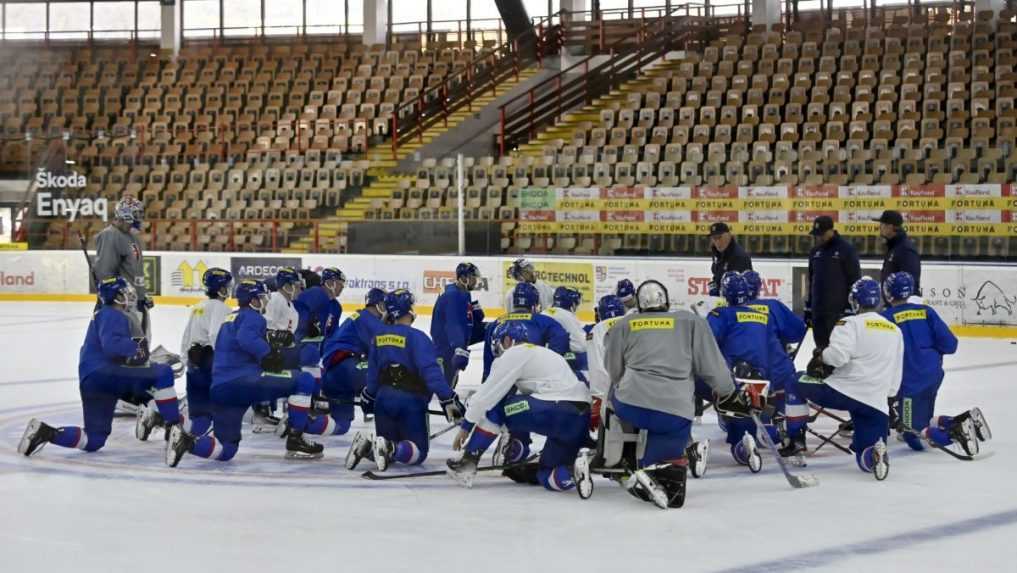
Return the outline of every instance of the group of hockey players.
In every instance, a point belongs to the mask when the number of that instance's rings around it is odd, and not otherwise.
[[[936,416],[936,395],[944,377],[943,356],[955,352],[958,342],[934,310],[916,297],[914,278],[903,272],[891,274],[882,285],[863,277],[849,289],[853,313],[838,319],[827,346],[816,349],[806,371],[797,373],[793,362],[808,326],[777,299],[760,299],[761,278],[755,271],[725,273],[718,289],[723,300],[704,315],[679,309],[662,283],[620,281],[615,292],[596,301],[596,324],[584,325],[577,316],[582,292],[569,286],[552,287],[539,280],[533,263],[519,258],[508,271],[515,281],[499,319],[489,320],[472,294],[481,279],[477,266],[463,261],[435,305],[429,335],[414,327],[416,299],[411,291],[370,289],[361,309],[345,315],[339,300],[346,278],[337,267],[314,272],[283,267],[270,281],[235,280],[227,269],[209,268],[202,279],[207,299],[193,307],[182,340],[182,360],[186,365],[186,407],[178,401],[172,368],[151,358],[146,334],[130,318],[139,306],[137,288],[122,277],[107,277],[97,284],[99,302],[80,351],[79,374],[84,426],[53,427],[33,418],[18,447],[28,456],[50,443],[92,452],[104,447],[119,398],[141,403],[134,426],[137,439],[146,440],[161,427],[167,465],[175,467],[188,455],[226,462],[237,454],[249,411],[255,431],[270,425],[285,444],[286,458],[322,458],[323,446],[306,437],[348,434],[358,405],[375,430],[356,432],[344,460],[348,470],[367,459],[381,472],[394,463],[416,466],[429,456],[431,414],[447,418],[457,456],[447,461],[447,475],[469,487],[480,469],[499,469],[509,479],[558,491],[576,488],[583,499],[592,495],[594,475],[605,475],[639,498],[666,509],[684,505],[687,475],[704,476],[710,441],[692,438],[697,399],[713,405],[735,461],[758,473],[762,465],[761,442],[780,443],[776,455],[801,464],[812,407],[847,411],[853,423],[852,450],[860,469],[884,480],[889,472],[888,439],[893,430],[913,449],[958,447],[970,458],[992,434],[977,407],[955,416]],[[470,363],[472,345],[483,346],[482,385],[464,401],[455,390],[460,376]],[[493,466],[481,467],[480,456],[493,447]],[[542,448],[535,454],[531,434],[545,436]]]

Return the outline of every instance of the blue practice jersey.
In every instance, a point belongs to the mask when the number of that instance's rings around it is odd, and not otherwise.
[[[309,335],[311,322],[315,325],[319,333],[324,333],[325,328],[330,312],[335,313],[337,309],[341,315],[341,307],[336,300],[334,306],[330,305],[334,300],[323,286],[314,286],[304,290],[296,297],[294,304],[300,314],[300,321],[297,328],[296,339],[301,340]]]
[[[527,312],[514,312],[505,315],[487,325],[484,337],[484,365],[482,377],[482,381],[487,380],[494,358],[491,339],[494,331],[500,323],[511,321],[520,321],[525,323],[529,337],[527,342],[546,347],[563,356],[570,351],[570,341],[568,333],[557,321],[546,315]]]
[[[260,313],[248,307],[242,307],[227,316],[221,328],[215,344],[212,374],[212,387],[242,379],[259,377],[262,373],[261,360],[270,353],[271,349],[266,339],[267,322]]]
[[[328,358],[336,352],[342,351],[358,355],[367,355],[372,341],[375,335],[385,324],[380,319],[366,310],[361,310],[352,314],[336,328],[326,335],[323,345],[322,357],[327,364]]]
[[[453,394],[437,362],[433,343],[425,333],[407,325],[392,325],[382,324],[371,343],[366,388],[370,394],[377,396],[381,371],[389,365],[401,365],[412,375],[418,376],[424,383],[428,391],[442,400],[450,399]]]
[[[470,345],[483,340],[483,311],[479,308],[473,309],[470,292],[454,284],[449,284],[435,303],[430,330],[430,334],[439,357],[451,357],[458,348],[466,349]]]
[[[881,314],[900,328],[904,342],[904,364],[903,368],[902,393],[906,395],[914,395],[941,383],[944,373],[942,365],[944,354],[952,354],[957,350],[958,340],[934,309],[926,305],[907,303],[884,309]]]
[[[746,305],[755,311],[769,314],[771,322],[773,322],[778,337],[782,345],[795,344],[800,344],[806,333],[807,327],[804,321],[781,301],[776,299],[758,299]]]
[[[130,322],[124,311],[110,306],[102,306],[94,314],[87,328],[86,337],[79,354],[79,381],[84,379],[90,374],[105,367],[120,364],[137,353],[138,343],[132,339]]]
[[[778,389],[783,388],[787,378],[791,373],[787,371],[787,355],[778,339],[774,322],[770,320],[770,314],[758,312],[747,306],[718,307],[708,314],[707,320],[729,367],[733,367],[740,360],[746,362],[756,369]]]

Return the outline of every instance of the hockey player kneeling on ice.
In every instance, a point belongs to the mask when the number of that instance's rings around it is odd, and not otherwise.
[[[623,303],[626,313],[633,313],[638,312],[635,294],[635,287],[630,279],[622,279],[617,282],[614,295]]]
[[[590,389],[592,397],[591,420],[590,429],[595,432],[600,425],[603,402],[607,395],[610,387],[610,380],[604,365],[605,340],[610,328],[627,312],[621,300],[616,295],[605,295],[599,301],[596,310],[598,320],[591,330],[588,345],[588,356]]]
[[[322,378],[322,391],[329,404],[329,415],[318,417],[310,421],[305,430],[308,434],[341,435],[348,432],[354,416],[355,398],[360,395],[366,385],[369,347],[375,336],[384,325],[382,321],[385,291],[374,287],[366,293],[364,309],[349,315],[348,319],[328,334],[323,341],[322,363],[324,371]]]
[[[413,328],[415,298],[409,290],[399,289],[386,295],[384,302],[386,322],[376,333],[369,352],[367,382],[361,396],[361,404],[365,414],[374,413],[377,438],[363,432],[357,432],[346,458],[346,467],[353,470],[364,457],[374,460],[379,471],[385,471],[392,461],[410,465],[421,464],[426,458],[429,450],[428,421],[428,405],[433,395],[437,395],[447,419],[454,421],[461,419],[465,409],[457,395],[449,386],[438,363],[432,341],[423,331]]]
[[[784,348],[779,342],[776,330],[776,323],[768,313],[760,312],[748,306],[750,299],[750,288],[744,277],[739,273],[731,271],[722,276],[720,291],[728,305],[711,310],[706,318],[728,366],[735,374],[736,378],[750,378],[770,381],[770,387],[783,388],[785,384],[794,374]],[[748,466],[753,473],[760,471],[762,460],[756,441],[756,426],[752,419],[724,417],[724,425],[732,455],[737,463]],[[772,424],[765,420],[766,428],[775,442],[779,440],[778,434]]]
[[[667,291],[659,282],[651,280],[641,284],[636,293],[638,313],[627,315],[614,324],[607,336],[605,352],[605,366],[612,384],[610,391],[610,405],[613,414],[645,435],[636,465],[621,482],[632,494],[661,508],[680,507],[684,504],[688,460],[685,454],[694,414],[694,379],[699,378],[720,396],[716,403],[717,411],[731,415],[748,415],[749,407],[746,397],[736,390],[729,370],[706,321],[688,311],[671,312]]]
[[[792,384],[797,389],[788,393],[789,408],[793,399],[809,400],[822,407],[848,411],[854,426],[851,448],[861,471],[873,473],[877,480],[886,479],[889,469],[889,460],[886,449],[886,440],[889,434],[888,397],[896,396],[901,385],[904,351],[904,342],[899,328],[878,313],[881,297],[879,282],[864,276],[855,282],[850,289],[849,302],[855,315],[838,319],[831,334],[829,346],[816,349],[806,374]],[[791,439],[804,440],[804,429]]]
[[[582,293],[574,287],[560,286],[555,289],[553,307],[544,310],[543,314],[553,319],[569,334],[569,350],[565,355],[566,360],[576,375],[583,381],[587,381],[588,361],[586,334],[583,330],[583,326],[575,314],[582,302]]]
[[[577,456],[588,435],[590,408],[590,391],[569,369],[563,357],[546,348],[528,343],[527,327],[521,321],[500,324],[494,333],[496,358],[489,378],[471,398],[459,435],[454,439],[453,448],[464,452],[460,459],[447,461],[449,475],[468,487],[472,486],[480,457],[499,435],[501,426],[506,426],[513,435],[536,433],[547,437],[538,462],[516,464],[505,469],[505,475],[517,482],[539,484],[552,491],[562,491],[578,487],[580,496],[585,499],[591,495],[593,486],[586,456]]]
[[[991,432],[980,409],[973,408],[956,416],[934,416],[937,394],[944,377],[943,355],[955,353],[959,342],[935,310],[927,305],[907,302],[917,292],[914,278],[908,272],[897,272],[888,276],[883,284],[884,298],[892,305],[882,311],[883,316],[897,325],[903,334],[904,348],[903,379],[899,395],[891,402],[891,414],[896,413],[900,419],[891,419],[891,426],[902,432],[904,440],[914,450],[924,450],[923,440],[939,447],[945,447],[957,442],[969,456],[979,453],[979,441],[991,439]]]
[[[126,313],[136,304],[131,286],[122,277],[111,277],[102,280],[97,286],[99,298],[102,303],[90,322],[80,354],[78,370],[84,427],[71,426],[56,428],[36,419],[30,421],[18,446],[19,453],[29,456],[48,443],[93,452],[102,448],[111,432],[114,409],[118,399],[123,397],[144,400],[151,394],[154,398],[161,417],[176,429],[179,418],[178,406],[172,370],[169,365],[149,363],[147,340],[133,337],[130,322]]]
[[[521,321],[526,323],[530,343],[547,347],[563,356],[569,352],[569,335],[561,325],[551,317],[540,313],[541,307],[541,296],[534,285],[521,281],[514,288],[511,294],[512,308],[510,312],[487,324],[485,333],[483,354],[484,362],[482,381],[486,380],[494,360],[493,345],[493,333],[499,325],[509,321]]]
[[[266,322],[263,314],[268,304],[269,292],[263,281],[245,279],[237,284],[234,295],[240,307],[228,316],[221,328],[215,344],[212,373],[211,397],[213,405],[213,435],[196,437],[179,427],[172,428],[166,454],[166,463],[174,468],[185,453],[228,462],[237,452],[241,438],[242,418],[247,410],[254,405],[287,397],[289,414],[286,458],[321,458],[323,446],[304,440],[303,433],[316,384],[314,377],[304,371],[283,369],[282,355],[271,348],[266,339]]]

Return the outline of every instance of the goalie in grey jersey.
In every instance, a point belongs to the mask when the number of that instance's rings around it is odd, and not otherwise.
[[[617,321],[606,336],[605,364],[611,383],[605,427],[605,440],[611,440],[612,428],[629,425],[639,432],[636,466],[622,479],[622,483],[635,497],[652,502],[663,509],[683,506],[688,460],[685,453],[694,414],[694,391],[697,378],[714,390],[717,410],[733,416],[748,416],[750,407],[747,398],[736,390],[731,374],[706,321],[689,311],[671,312],[667,290],[660,282],[650,280],[641,284],[635,293],[638,313],[626,315]]]

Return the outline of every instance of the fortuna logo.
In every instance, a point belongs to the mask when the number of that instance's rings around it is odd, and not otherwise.
[[[105,222],[108,218],[108,199],[103,197],[97,198],[53,198],[52,193],[39,190],[36,194],[36,215],[43,218],[50,217],[61,217],[66,216],[70,222],[74,222],[79,216],[98,216]]]
[[[56,176],[49,172],[44,170],[40,170],[36,173],[35,180],[35,185],[39,188],[82,188],[86,186],[87,180],[84,175],[77,173],[72,173],[68,175],[60,175]]]

